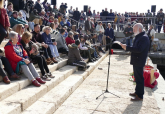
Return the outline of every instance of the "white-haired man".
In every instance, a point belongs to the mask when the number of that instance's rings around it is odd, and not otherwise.
[[[132,47],[128,46],[124,44],[121,44],[122,48],[127,51],[130,51],[131,53],[131,60],[130,64],[132,64],[133,65],[134,75],[136,83],[135,93],[131,93],[128,95],[135,97],[130,99],[132,100],[130,101],[141,101],[143,100],[144,90],[144,83],[143,72],[143,68],[146,62],[148,52],[149,48],[149,39],[147,35],[142,31],[143,29],[143,25],[140,23],[138,23],[134,25],[133,30],[133,31],[135,35],[135,39]]]

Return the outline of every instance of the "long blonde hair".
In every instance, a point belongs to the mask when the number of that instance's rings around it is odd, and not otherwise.
[[[23,34],[21,32],[23,26],[24,28],[23,24],[18,24],[13,27],[13,31],[17,32],[21,37]]]
[[[1,0],[0,3],[0,8],[4,8],[4,0]]]

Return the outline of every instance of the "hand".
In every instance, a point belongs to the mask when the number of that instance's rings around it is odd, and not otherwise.
[[[33,47],[30,52],[30,54],[32,54],[36,51],[35,50]]]
[[[43,47],[48,48],[48,45],[46,44],[43,45],[45,46]]]
[[[125,32],[126,34],[128,33],[126,32]]]
[[[26,59],[23,61],[27,64],[29,64],[31,62],[27,59]]]
[[[57,42],[53,42],[53,45],[57,45]]]
[[[128,45],[124,44],[120,43],[122,44],[120,44],[123,49],[126,50],[126,46]]]

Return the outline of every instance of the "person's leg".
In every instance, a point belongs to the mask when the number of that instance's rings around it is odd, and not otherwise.
[[[26,77],[31,81],[33,81],[35,79],[32,74],[30,70],[27,65],[21,65],[21,68]]]
[[[43,52],[44,50],[44,55],[47,60],[49,58],[47,50],[45,47],[42,47]],[[49,46],[48,45],[48,47],[49,47]]]
[[[42,75],[43,77],[45,74],[45,73],[43,65],[43,60],[42,56],[36,56],[35,59],[36,60]],[[45,60],[44,59],[44,61],[45,61]]]
[[[1,24],[0,25],[0,32],[1,30],[0,35],[0,45],[1,43],[7,35],[7,32]]]
[[[50,47],[48,45],[47,52],[50,58],[53,58],[53,55],[52,55]]]
[[[59,57],[59,53],[57,47],[58,46],[53,45],[54,49],[54,50],[56,57]]]
[[[50,72],[47,65],[45,60],[43,56],[41,56],[43,63],[44,68],[48,74]]]
[[[130,39],[126,39],[126,45],[129,46],[130,46],[129,43],[130,43]]]
[[[37,72],[33,64],[31,63],[27,65],[34,78],[37,78],[41,76],[37,73]]]
[[[143,99],[144,91],[144,82],[143,71],[143,67],[141,67],[133,66],[135,81],[136,81],[136,85],[135,92],[139,98]]]
[[[110,50],[109,46],[110,47],[108,44],[110,43],[110,39],[108,38],[106,38],[106,50],[107,52],[109,48]]]
[[[132,46],[132,38],[130,38],[130,46]]]
[[[54,56],[52,57],[56,57],[54,50],[54,49],[53,45],[49,45],[51,52],[51,54]]]
[[[3,79],[6,75],[7,77],[7,75],[4,70],[3,67],[3,65],[1,59],[0,60],[0,77],[1,75]]]
[[[14,75],[14,73],[10,64],[7,58],[6,57],[2,57],[1,59],[6,71],[9,75],[9,76]]]
[[[68,51],[64,48],[60,48],[59,47],[58,52],[64,54],[68,54]]]
[[[162,26],[159,24],[158,25],[158,33],[160,33],[161,29]]]

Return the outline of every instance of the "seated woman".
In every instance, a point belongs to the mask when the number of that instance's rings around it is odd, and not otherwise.
[[[58,51],[56,45],[58,44],[56,42],[52,42],[50,32],[51,34],[51,28],[49,26],[45,26],[43,29],[44,34],[43,32],[42,37],[43,42],[49,46],[52,54],[57,64],[59,62],[56,60],[60,59]]]
[[[22,37],[21,42],[20,42],[25,50],[28,54],[29,58],[30,59],[35,63],[37,63],[41,71],[42,77],[41,75],[42,79],[49,81],[52,80],[47,77],[54,78],[49,70],[45,60],[43,56],[41,54],[40,56],[38,52],[38,48],[37,44],[31,41],[32,35],[31,33],[27,32],[25,32]],[[45,72],[46,70],[47,74]]]
[[[6,57],[0,56],[0,76],[2,76],[3,80],[4,83],[9,84],[10,82],[10,80],[19,80],[20,79],[20,75],[19,77],[18,75],[14,73],[8,60]],[[4,71],[3,66],[4,64],[5,69]],[[9,79],[7,75],[8,74],[10,76]],[[6,71],[7,73],[6,75]]]
[[[65,30],[63,29],[61,29],[60,34],[58,34],[56,38],[57,46],[59,53],[66,54],[68,55],[68,48],[66,44],[66,42],[63,36],[65,34]]]
[[[18,42],[20,43],[22,36],[25,31],[25,28],[23,24],[18,24],[14,26],[13,29],[14,31],[18,33]]]
[[[68,45],[69,50],[68,57],[68,64],[71,65],[78,66],[78,69],[81,70],[86,70],[87,66],[87,65],[84,61],[81,56],[78,48],[80,47],[80,41],[78,40],[76,40],[75,43],[71,44]]]
[[[52,30],[50,36],[51,34],[51,38],[52,42],[55,42],[57,44],[56,40],[55,39],[59,33],[58,29],[57,31],[58,25],[58,23],[51,23],[50,26]],[[62,57],[61,59],[58,51],[57,46],[57,45],[54,45],[55,49],[54,49],[56,57],[57,55],[56,59],[58,60],[62,60]]]
[[[21,44],[18,41],[18,33],[17,33],[13,31],[12,30],[9,34],[9,40],[10,40],[6,45],[4,48],[5,49],[5,53],[6,57],[9,61],[14,72],[19,73],[20,67],[27,78],[28,77],[29,80],[33,82],[32,83],[33,85],[38,87],[42,85],[39,84],[45,84],[46,82],[41,79],[34,66],[33,63],[31,63],[26,52],[23,48]]]

